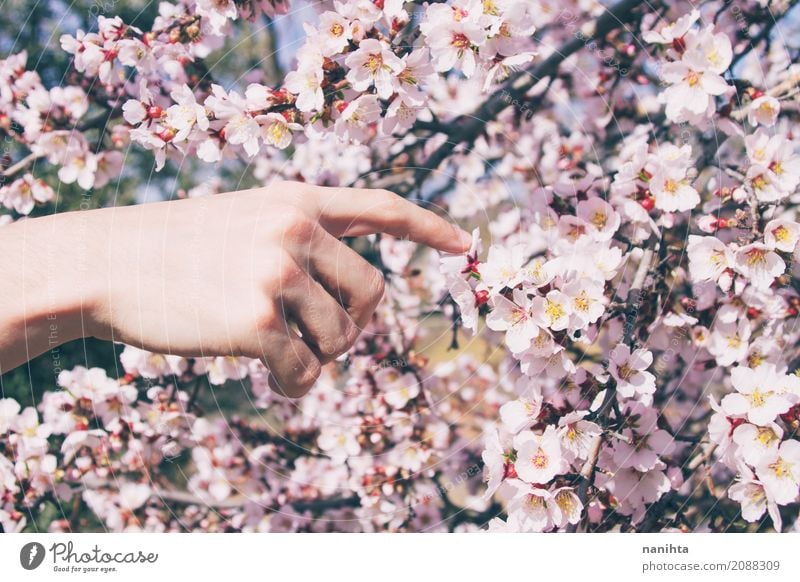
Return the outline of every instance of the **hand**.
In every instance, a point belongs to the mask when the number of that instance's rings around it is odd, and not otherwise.
[[[262,359],[271,370],[272,389],[294,398],[306,392],[319,376],[321,365],[348,351],[369,320],[384,292],[384,276],[336,237],[383,232],[423,243],[442,251],[463,252],[469,248],[469,235],[437,216],[387,191],[317,187],[299,183],[281,182],[269,187],[200,198],[93,211],[88,232],[95,234],[86,260],[101,265],[92,269],[87,287],[91,291],[83,303],[90,335],[138,346],[151,351],[188,356],[244,356]]]

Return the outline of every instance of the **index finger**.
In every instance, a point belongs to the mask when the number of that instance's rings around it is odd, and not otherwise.
[[[321,225],[335,236],[359,236],[376,233],[383,233],[424,244],[438,250],[450,253],[461,253],[469,250],[472,240],[471,235],[445,219],[387,190],[376,189],[316,187],[316,214]]]

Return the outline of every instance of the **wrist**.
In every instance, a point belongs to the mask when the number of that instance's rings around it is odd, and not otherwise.
[[[0,229],[4,257],[0,258],[4,279],[0,285],[0,369],[6,371],[37,355],[64,343],[88,335],[93,335],[102,305],[97,273],[104,269],[104,265],[92,242],[96,232],[93,217],[95,211],[82,211],[33,219],[26,219]]]

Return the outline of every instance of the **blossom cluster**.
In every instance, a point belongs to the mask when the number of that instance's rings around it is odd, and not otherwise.
[[[611,19],[618,25],[591,37],[606,9],[587,0],[405,2],[396,0],[323,3],[314,22],[305,22],[292,69],[271,85],[259,69],[232,84],[205,63],[232,36],[265,17],[278,28],[289,8],[285,1],[162,1],[155,23],[142,30],[116,17],[99,17],[96,29],[62,37],[77,83],[47,89],[21,53],[0,62],[0,128],[21,152],[17,164],[5,163],[0,195],[6,223],[52,202],[57,181],[97,191],[121,174],[125,147],[151,151],[158,170],[167,165],[230,170],[246,165],[257,182],[279,177],[326,185],[384,185],[383,179],[440,207],[475,234],[466,256],[441,256],[388,236],[373,239],[371,258],[387,275],[386,297],[347,358],[329,365],[307,397],[294,403],[270,393],[266,367],[245,358],[181,358],[124,347],[119,378],[100,368],[66,370],[34,407],[0,399],[0,523],[5,532],[32,528],[40,507],[55,506],[52,532],[89,528],[84,508],[107,530],[186,531],[715,531],[798,527],[800,388],[798,250],[797,56],[776,41],[764,46],[744,37],[737,13],[756,31],[783,17],[753,0],[736,4],[716,0],[631,6]],[[209,196],[232,187],[223,171],[180,195]],[[222,402],[234,396],[247,404],[232,415]],[[55,169],[49,184],[37,170],[44,163]],[[441,338],[455,350],[442,357]]]

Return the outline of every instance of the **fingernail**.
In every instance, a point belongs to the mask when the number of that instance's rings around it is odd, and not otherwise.
[[[467,250],[471,247],[472,243],[472,235],[461,229],[457,227],[459,241]]]

